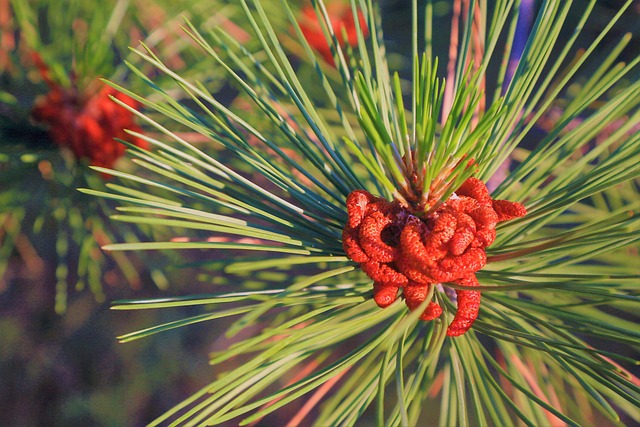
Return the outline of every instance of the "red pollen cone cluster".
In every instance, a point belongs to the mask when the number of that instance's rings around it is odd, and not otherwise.
[[[475,178],[469,178],[444,204],[426,218],[419,218],[396,202],[389,202],[362,190],[353,191],[348,197],[346,203],[348,218],[342,236],[344,251],[374,281],[373,286],[374,299],[380,307],[387,307],[397,299],[399,289],[402,288],[406,305],[412,310],[417,308],[426,300],[431,287],[439,283],[452,283],[464,286],[479,286],[475,272],[484,267],[487,261],[485,250],[495,240],[497,223],[526,215],[526,209],[520,203],[503,200],[493,200],[483,182]],[[457,312],[447,331],[447,336],[461,336],[470,328],[477,317],[480,304],[480,291],[457,290]],[[432,300],[421,315],[421,320],[432,320],[441,316],[442,308]]]
[[[357,29],[355,20],[350,5],[338,2],[334,2],[327,5],[327,10],[332,28],[340,45],[343,47],[347,45],[356,46],[358,42],[357,37]],[[330,64],[334,64],[333,56],[330,46],[325,37],[313,6],[309,5],[302,10],[302,19],[299,20],[300,28],[309,45],[321,54],[324,59]],[[361,27],[364,36],[368,36],[368,29],[365,22],[365,18],[362,12],[358,10],[358,21]],[[343,30],[346,34],[346,41],[343,35]]]
[[[50,91],[45,95],[37,99],[31,114],[35,121],[48,127],[50,136],[56,145],[70,149],[78,159],[87,159],[92,165],[110,168],[124,154],[125,146],[113,139],[118,138],[129,141],[146,149],[147,142],[126,133],[125,129],[140,132],[141,128],[135,122],[135,116],[129,111],[113,102],[110,95],[132,107],[138,106],[136,101],[110,87],[105,86],[95,93],[81,93],[75,88],[65,88],[50,79],[46,65],[36,56],[36,63],[45,81],[50,87]]]

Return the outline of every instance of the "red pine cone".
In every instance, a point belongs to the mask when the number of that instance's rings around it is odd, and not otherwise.
[[[355,20],[350,5],[337,2],[327,4],[327,11],[329,15],[330,22],[339,44],[343,47],[347,45],[356,46],[358,42],[357,37],[357,30]],[[313,6],[309,5],[303,8],[301,18],[299,21],[300,28],[309,45],[315,49],[328,63],[333,65],[334,61],[330,46],[325,37],[320,23],[316,14]],[[361,27],[364,37],[368,36],[368,29],[365,22],[365,18],[362,12],[358,10],[358,21]],[[346,32],[346,40],[342,33]]]
[[[124,129],[140,132],[140,127],[136,124],[134,115],[130,112],[112,101],[110,95],[133,107],[138,106],[134,100],[110,87],[105,87],[94,95],[79,94],[75,89],[66,89],[55,84],[48,94],[38,99],[32,111],[32,116],[35,121],[48,126],[50,135],[54,143],[62,147],[69,148],[78,159],[89,159],[90,164],[110,168],[124,154],[125,146],[113,139],[118,138],[130,141],[139,146],[147,147],[147,142],[131,136],[125,133]]]

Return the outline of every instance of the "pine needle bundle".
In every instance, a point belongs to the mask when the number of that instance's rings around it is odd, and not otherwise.
[[[138,257],[106,256],[100,247],[114,241],[136,241],[152,230],[139,227],[112,227],[107,218],[112,207],[104,201],[81,194],[76,189],[84,186],[100,187],[107,177],[89,170],[88,164],[133,169],[122,157],[126,148],[113,138],[125,138],[124,128],[141,130],[135,116],[111,101],[111,95],[133,107],[135,102],[101,82],[101,77],[122,83],[131,79],[125,61],[137,61],[127,47],[135,40],[144,39],[149,46],[162,41],[162,53],[174,67],[182,69],[188,60],[190,75],[202,73],[190,44],[176,35],[183,18],[174,15],[197,17],[197,9],[178,2],[135,2],[124,0],[96,4],[79,1],[47,1],[3,0],[0,4],[3,55],[0,59],[0,137],[0,286],[4,290],[23,268],[49,288],[55,288],[55,310],[60,314],[66,310],[68,294],[88,288],[98,301],[105,301],[104,285],[118,285],[123,282],[137,290],[150,281],[162,289],[168,285],[163,272],[155,266],[167,261],[153,256],[142,262]],[[220,85],[211,77],[210,86]],[[144,145],[144,141],[138,139],[135,144]]]
[[[379,7],[370,0],[352,0],[349,5],[357,38],[349,44],[346,25],[336,26],[324,0],[311,2],[332,58],[320,55],[299,24],[301,11],[287,1],[241,0],[246,29],[259,44],[250,50],[219,27],[202,31],[188,22],[184,30],[199,45],[216,72],[223,72],[252,105],[227,105],[210,92],[205,83],[185,77],[144,46],[134,52],[175,83],[163,87],[132,64],[131,70],[156,91],[151,98],[116,84],[112,85],[145,107],[131,110],[157,134],[129,132],[154,147],[149,151],[128,143],[133,162],[146,172],[145,176],[96,167],[99,172],[112,175],[124,184],[82,191],[122,204],[113,220],[171,230],[199,231],[199,238],[186,238],[175,231],[173,239],[106,245],[112,251],[201,250],[207,259],[201,266],[211,275],[212,286],[220,286],[208,295],[116,302],[114,310],[194,308],[193,316],[120,336],[125,342],[201,322],[224,328],[229,347],[211,354],[215,379],[198,392],[150,424],[213,425],[240,422],[243,426],[264,420],[290,424],[351,425],[368,421],[378,425],[611,425],[639,422],[640,384],[630,369],[638,364],[637,176],[640,172],[638,57],[625,64],[617,59],[633,35],[624,35],[603,54],[605,40],[621,15],[629,13],[630,0],[583,50],[576,51],[578,37],[598,2],[541,1],[522,51],[511,55],[523,5],[519,1],[454,1],[447,52],[438,52],[432,39],[444,24],[434,19],[434,2],[413,2],[408,74],[390,70]],[[174,130],[185,127],[209,140],[213,147],[194,144]],[[272,25],[272,17],[282,12],[291,28],[287,34]],[[468,313],[465,329],[453,334],[447,326]],[[190,102],[177,101],[171,91],[179,87]],[[303,59],[291,55],[288,46],[296,46]],[[223,285],[213,285],[216,276],[227,275]]]

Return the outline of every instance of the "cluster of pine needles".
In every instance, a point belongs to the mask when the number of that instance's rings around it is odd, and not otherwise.
[[[108,252],[200,250],[199,267],[209,275],[211,294],[115,302],[114,310],[194,308],[195,315],[120,336],[123,343],[205,321],[224,332],[227,348],[211,353],[212,382],[154,421],[151,425],[251,424],[266,420],[287,420],[292,425],[354,425],[367,420],[378,425],[620,425],[639,422],[640,382],[633,372],[638,363],[638,177],[640,173],[640,103],[639,56],[626,63],[619,60],[635,34],[626,34],[611,42],[617,21],[633,11],[628,0],[586,46],[580,36],[598,7],[598,1],[538,1],[531,27],[522,26],[525,3],[515,0],[456,0],[446,20],[437,15],[440,2],[411,2],[410,44],[400,62],[385,43],[383,14],[373,0],[347,1],[358,36],[355,45],[344,44],[343,29],[333,27],[328,0],[310,1],[333,55],[332,64],[319,57],[299,24],[300,6],[287,1],[240,0],[237,21],[253,42],[244,44],[227,26],[185,23],[184,30],[214,74],[222,75],[240,93],[232,105],[219,98],[204,80],[175,69],[153,48],[143,44],[132,51],[138,60],[128,62],[130,73],[146,85],[147,94],[112,80],[109,84],[139,102],[143,108],[131,109],[148,131],[131,134],[150,143],[150,151],[126,142],[136,172],[96,167],[97,172],[114,176],[103,188],[83,188],[82,192],[118,203],[114,221],[157,229],[171,238],[107,244]],[[400,299],[383,310],[373,302],[371,281],[344,252],[341,237],[347,218],[344,202],[350,192],[361,188],[384,199],[406,201],[419,181],[418,196],[445,202],[470,175],[489,183],[492,197],[524,203],[527,216],[498,225],[496,242],[487,249],[488,265],[477,273],[482,297],[480,315],[470,331],[459,337],[446,337],[446,328],[455,312],[455,301],[440,288],[432,296],[445,309],[441,320],[419,321],[421,310],[409,311]],[[450,40],[446,51],[440,52],[434,38],[445,27]],[[511,50],[523,32],[526,42],[521,52]],[[415,158],[416,169],[409,168],[406,158]],[[435,181],[440,192],[428,194]]]

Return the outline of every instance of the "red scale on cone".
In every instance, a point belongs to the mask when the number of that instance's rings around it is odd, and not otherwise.
[[[493,200],[483,182],[475,178],[469,178],[462,185],[442,206],[425,218],[420,218],[396,202],[389,202],[374,196],[363,190],[356,190],[348,196],[346,203],[349,218],[343,232],[343,247],[346,253],[374,282],[373,287],[374,299],[380,307],[387,307],[396,300],[401,288],[407,306],[411,310],[417,309],[426,299],[432,286],[447,282],[469,287],[480,286],[474,273],[484,267],[487,261],[485,250],[496,238],[495,228],[498,222],[524,216],[527,210],[520,203],[503,200]],[[471,290],[456,290],[458,309],[447,331],[448,336],[458,336],[464,334],[472,325],[478,315],[480,304],[480,292]],[[420,318],[424,320],[432,320],[441,316],[442,308],[435,302],[431,300]]]

